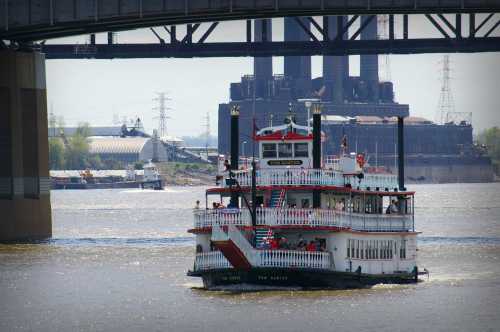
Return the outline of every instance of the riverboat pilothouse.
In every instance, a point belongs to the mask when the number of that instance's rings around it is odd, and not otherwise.
[[[354,288],[383,283],[417,283],[419,273],[416,263],[417,245],[414,224],[414,192],[405,190],[403,180],[403,119],[398,120],[399,176],[374,172],[368,173],[362,156],[347,153],[347,141],[342,142],[344,153],[336,158],[322,158],[321,108],[315,107],[313,111],[313,127],[298,125],[291,113],[283,125],[265,128],[255,133],[254,138],[259,147],[259,161],[254,160],[248,168],[240,168],[238,153],[238,131],[239,111],[236,107],[231,110],[231,162],[225,161],[225,168],[218,177],[218,187],[207,189],[206,196],[217,195],[216,202],[205,209],[194,209],[194,228],[188,231],[196,235],[196,255],[193,269],[187,275],[203,278],[204,287],[211,289],[241,284],[311,288]]]

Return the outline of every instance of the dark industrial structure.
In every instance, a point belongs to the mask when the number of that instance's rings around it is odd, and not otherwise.
[[[473,145],[472,126],[467,122],[438,125],[424,119],[410,117],[409,105],[395,102],[393,82],[379,81],[378,55],[362,54],[360,58],[360,76],[349,76],[349,56],[323,56],[323,76],[312,79],[311,74],[311,58],[307,56],[284,56],[284,75],[273,75],[272,57],[258,57],[254,59],[254,75],[245,75],[241,80],[230,85],[230,103],[219,104],[219,153],[229,154],[230,108],[237,105],[240,109],[240,142],[252,140],[254,125],[259,129],[274,123],[281,123],[289,112],[294,112],[299,123],[306,123],[308,114],[312,118],[311,104],[322,103],[322,128],[327,138],[324,148],[326,155],[340,155],[341,138],[346,134],[350,151],[367,154],[370,165],[384,167],[396,173],[398,168],[395,157],[398,153],[397,140],[397,118],[405,118],[405,137],[404,149],[407,162],[405,167],[407,179],[415,181],[436,182],[461,182],[491,181],[493,177],[491,161],[480,153]],[[310,22],[304,18],[284,18],[284,42],[305,41],[312,37],[307,34]],[[377,40],[377,21],[375,16],[361,16],[360,40]],[[346,25],[347,16],[324,18],[323,27],[333,35],[343,32],[341,38],[347,38],[347,30],[338,31]],[[255,20],[254,39],[272,41],[272,20]]]

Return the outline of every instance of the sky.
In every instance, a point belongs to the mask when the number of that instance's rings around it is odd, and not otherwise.
[[[230,58],[92,60],[46,60],[48,107],[56,116],[63,116],[67,126],[89,121],[90,125],[112,125],[115,117],[141,118],[147,130],[152,131],[158,124],[155,96],[157,92],[166,92],[171,100],[166,105],[172,109],[167,112],[167,134],[179,136],[197,136],[206,130],[206,115],[209,114],[211,134],[217,134],[217,104],[229,101],[229,84],[240,80],[241,75],[253,74],[253,59],[248,57]],[[473,54],[451,54],[451,88],[457,112],[472,112],[472,122],[476,133],[493,126],[500,126],[500,53],[477,53]],[[410,104],[410,114],[434,120],[436,115],[441,85],[441,73],[443,54],[423,54],[419,55],[389,55],[390,72],[385,70],[385,58],[379,57],[381,79],[389,72],[394,85],[396,102]],[[244,22],[221,22],[208,41],[241,41],[245,39]],[[410,16],[410,37],[438,37],[438,32],[420,16]],[[146,29],[118,33],[117,40],[122,43],[129,42],[139,43],[156,42],[154,35]],[[283,40],[283,19],[273,19],[273,40]],[[312,77],[322,76],[322,57],[312,57]],[[82,36],[49,41],[49,43],[84,43],[89,38]],[[350,56],[350,75],[359,75],[359,56]],[[283,74],[283,57],[273,58],[274,74]],[[105,42],[106,34],[99,34],[96,42]],[[396,20],[396,29],[400,28],[400,22]],[[468,26],[463,26],[464,31],[468,31]]]

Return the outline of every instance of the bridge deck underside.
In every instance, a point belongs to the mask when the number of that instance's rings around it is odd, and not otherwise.
[[[76,35],[95,32],[127,30],[144,27],[199,22],[248,19],[265,17],[308,16],[363,14],[474,13],[500,11],[500,0],[448,0],[444,1],[426,0],[348,0],[344,1],[328,0],[263,0],[259,1],[237,0],[100,0],[93,1],[83,0],[66,1],[62,0],[31,0],[7,1],[0,1],[0,39],[29,41]]]

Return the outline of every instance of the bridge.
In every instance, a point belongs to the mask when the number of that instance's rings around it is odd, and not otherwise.
[[[495,14],[500,12],[500,0],[252,0],[15,0],[0,0],[0,128],[0,241],[46,238],[51,236],[50,180],[48,167],[47,114],[45,71],[45,54],[50,58],[178,57],[213,56],[237,56],[373,54],[380,53],[475,52],[500,51],[500,41],[493,35],[500,23]],[[269,40],[265,20],[259,20],[262,24],[254,31],[259,31],[252,40],[252,20],[273,17],[292,17],[307,36],[306,40],[282,42]],[[207,38],[220,21],[245,20],[247,27],[244,42],[207,43]],[[158,43],[149,45],[121,45],[113,42],[112,32],[148,27],[158,38]],[[87,48],[75,53],[75,45],[52,45],[44,40],[55,38],[87,34],[92,34],[108,31],[108,44],[90,43]],[[439,34],[439,38],[415,38],[409,34],[408,21],[412,14],[423,15]],[[383,40],[360,38],[363,31],[378,14],[389,14],[389,37]],[[393,18],[397,15],[402,15],[403,29],[401,38],[396,37]],[[334,30],[327,27],[332,15],[351,15],[348,21],[338,19]],[[186,24],[187,33],[181,37],[176,34],[176,25]],[[346,38],[347,30],[359,19],[359,28]],[[204,22],[209,27],[195,39],[195,33]],[[163,38],[154,27],[165,29],[168,38]],[[326,17],[322,25],[316,20],[318,16]],[[443,14],[453,14],[453,21]]]
[[[146,27],[231,20],[294,16],[312,16],[372,14],[423,14],[464,13],[485,13],[498,12],[500,8],[500,1],[496,0],[348,0],[344,1],[332,0],[261,0],[257,1],[241,0],[75,0],[71,1],[61,0],[32,0],[14,1],[2,0],[0,7],[0,39],[8,40],[29,41],[108,31],[120,31]]]

